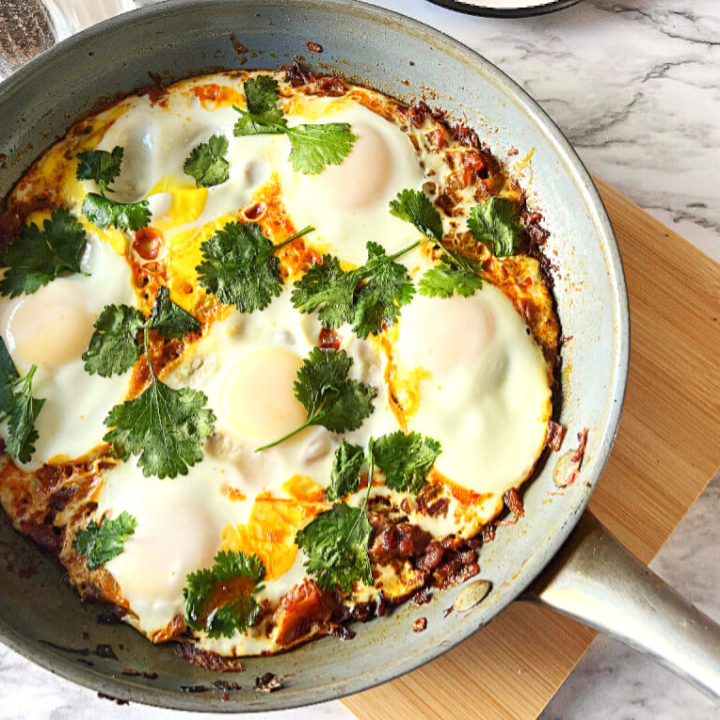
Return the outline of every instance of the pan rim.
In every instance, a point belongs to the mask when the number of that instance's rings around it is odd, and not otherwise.
[[[605,418],[602,441],[598,449],[595,474],[590,482],[591,488],[578,501],[574,513],[567,516],[527,558],[513,588],[498,604],[494,617],[522,593],[557,552],[581,516],[606,463],[617,433],[624,396],[629,358],[629,321],[627,292],[619,249],[605,208],[587,170],[568,140],[540,106],[516,83],[501,70],[477,53],[453,38],[425,24],[396,12],[355,0],[295,0],[294,7],[327,10],[329,6],[340,12],[402,27],[403,31],[424,38],[442,52],[451,54],[472,67],[501,92],[507,101],[516,104],[538,128],[571,176],[599,235],[604,241],[603,247],[612,295],[611,309],[616,319],[614,334],[616,358],[614,375],[608,393],[613,403]],[[370,675],[323,682],[314,688],[311,699],[287,689],[275,695],[281,702],[243,707],[242,701],[213,704],[191,695],[185,695],[160,688],[134,685],[128,678],[117,677],[110,680],[96,670],[75,665],[2,622],[0,626],[0,640],[15,651],[57,675],[104,694],[130,701],[171,709],[220,712],[256,712],[314,704],[356,693],[386,682],[427,663],[471,636],[481,626],[468,623],[441,647],[433,647],[421,653],[411,653]],[[0,84],[0,104],[6,100],[66,52],[111,32],[152,18],[191,13],[195,7],[256,6],[258,0],[167,0],[107,20],[65,40],[40,54]],[[263,5],[285,6],[284,0],[264,0]]]

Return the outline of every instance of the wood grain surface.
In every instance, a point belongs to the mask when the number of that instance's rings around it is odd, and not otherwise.
[[[597,517],[631,550],[646,563],[650,562],[720,466],[720,266],[605,183],[596,181],[616,233],[624,265],[630,300],[631,330],[631,360],[625,404],[616,445],[590,506]],[[495,720],[536,718],[588,648],[597,633],[579,624],[530,603],[514,603],[480,632],[430,664],[383,686],[343,699],[344,704],[361,720],[418,720],[427,718]]]

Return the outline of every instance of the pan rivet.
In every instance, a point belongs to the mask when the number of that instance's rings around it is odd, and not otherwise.
[[[486,580],[478,580],[468,585],[460,590],[457,595],[453,606],[456,611],[461,612],[467,611],[481,602],[487,596],[491,589],[491,583]]]

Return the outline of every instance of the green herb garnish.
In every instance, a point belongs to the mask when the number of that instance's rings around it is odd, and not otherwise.
[[[477,204],[472,208],[468,222],[468,227],[475,238],[487,247],[494,256],[499,257],[511,256],[518,252],[522,236],[523,226],[516,219],[516,212],[514,204],[507,198],[489,197],[482,202]]]
[[[410,222],[442,251],[441,264],[427,271],[419,283],[420,293],[427,296],[450,297],[455,293],[462,296],[469,296],[482,287],[483,281],[479,274],[481,268],[478,262],[447,248],[442,244],[443,232],[442,218],[438,210],[421,190],[405,189],[390,203],[390,213],[403,220]]]
[[[29,295],[64,273],[81,273],[81,261],[86,245],[86,232],[75,216],[63,208],[53,212],[50,218],[44,221],[42,230],[32,222],[21,227],[18,238],[4,247],[0,253],[0,264],[6,268],[4,276],[0,282],[0,293],[6,296],[15,297],[24,293]]]
[[[279,260],[275,253],[294,240],[314,230],[311,225],[276,245],[264,235],[260,226],[254,223],[243,224],[232,222],[227,224],[201,245],[203,261],[197,268],[199,283],[219,298],[222,303],[228,305],[233,304],[242,312],[250,312],[263,309],[281,293],[282,283]]]
[[[259,584],[265,576],[265,568],[257,555],[249,556],[241,552],[220,551],[215,557],[212,568],[199,570],[188,575],[183,593],[186,606],[186,622],[193,629],[206,632],[210,638],[230,637],[249,628],[260,613],[256,595],[263,587]]]
[[[357,429],[374,410],[372,401],[376,394],[375,390],[366,384],[349,378],[348,374],[354,360],[342,350],[313,348],[298,371],[293,387],[294,395],[307,411],[307,420],[301,426],[277,440],[258,448],[256,452],[275,446],[311,426],[320,425],[333,432],[339,433]]]
[[[119,203],[107,197],[106,192],[111,190],[110,186],[120,174],[124,152],[123,147],[115,146],[111,152],[101,150],[89,151],[78,154],[78,166],[76,176],[78,180],[94,180],[98,185],[101,194],[88,193],[83,203],[82,211],[91,222],[101,229],[111,226],[130,231],[136,231],[149,225],[151,214],[147,199],[134,203]]]
[[[195,180],[196,184],[208,187],[224,183],[229,179],[229,163],[226,158],[228,147],[228,139],[222,135],[214,135],[206,142],[195,147],[185,161],[183,168],[184,172]]]
[[[326,490],[326,496],[331,502],[353,493],[358,489],[360,480],[360,471],[365,460],[363,448],[343,440],[341,446],[335,451],[332,467],[330,484]]]
[[[286,134],[291,144],[291,150],[289,158],[294,170],[308,174],[321,173],[328,164],[339,165],[350,152],[356,139],[348,123],[308,124],[289,126],[283,112],[277,105],[279,98],[278,85],[276,79],[264,75],[244,82],[247,110],[233,106],[241,115],[234,128],[234,134],[238,136],[264,134]]]
[[[296,534],[296,544],[306,553],[305,569],[316,576],[318,584],[324,589],[335,590],[339,587],[346,592],[351,591],[354,581],[360,581],[368,585],[373,585],[373,579],[368,552],[368,546],[372,530],[366,511],[374,471],[373,442],[372,437],[369,442],[368,459],[369,465],[368,486],[363,505],[359,508],[352,507],[344,502],[336,503],[333,508],[318,515],[307,525]]]
[[[374,242],[367,242],[368,259],[365,265],[350,271],[341,270],[339,261],[335,256],[324,255],[321,263],[311,267],[294,287],[292,294],[293,305],[305,314],[319,308],[318,318],[326,328],[338,328],[345,323],[350,323],[358,336],[363,338],[380,332],[384,325],[392,326],[400,316],[400,308],[410,302],[414,294],[414,287],[405,266],[394,261],[417,246],[419,241],[389,256],[385,254],[383,247]]]
[[[203,393],[189,388],[173,389],[159,380],[153,369],[148,350],[149,331],[154,330],[167,339],[183,337],[187,333],[198,332],[201,327],[197,320],[170,300],[168,288],[160,288],[151,316],[145,318],[136,310],[127,306],[107,306],[98,319],[88,350],[83,356],[87,372],[108,376],[123,372],[131,367],[144,352],[149,370],[150,384],[137,398],[112,407],[104,422],[110,429],[102,439],[112,444],[116,455],[126,461],[130,455],[139,454],[138,463],[145,476],[174,477],[187,474],[188,466],[202,460],[202,443],[213,431],[215,414],[205,406],[208,397]]]
[[[5,445],[5,451],[12,457],[25,463],[29,462],[35,450],[34,443],[39,437],[34,425],[36,419],[45,402],[45,399],[37,399],[32,396],[32,381],[37,368],[34,364],[24,377],[20,377],[7,350],[4,340],[0,337],[0,422],[8,419],[8,438]]]
[[[413,432],[408,434],[399,431],[378,438],[375,444],[375,461],[378,467],[384,471],[386,485],[393,490],[418,494],[426,484],[426,476],[441,451],[441,445],[438,441]]]
[[[155,330],[166,339],[182,339],[186,334],[199,332],[202,326],[194,317],[170,300],[169,290],[165,287],[160,287],[151,315],[146,317],[135,308],[124,305],[110,305],[105,307],[94,324],[94,331],[87,350],[82,357],[85,362],[85,370],[90,374],[98,374],[104,377],[120,374],[131,368],[142,355],[143,347],[139,333],[146,330]]]
[[[73,546],[77,553],[87,558],[87,567],[92,570],[99,568],[123,552],[126,539],[134,534],[136,523],[135,518],[126,512],[122,512],[116,519],[103,518],[101,525],[92,520],[86,528],[77,531]]]

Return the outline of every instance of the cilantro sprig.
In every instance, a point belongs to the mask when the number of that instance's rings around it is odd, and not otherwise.
[[[360,480],[360,471],[365,461],[365,456],[363,448],[343,440],[341,445],[337,449],[334,455],[332,467],[330,484],[326,490],[326,496],[331,502],[353,493],[358,489]]]
[[[77,531],[73,545],[76,552],[86,558],[88,568],[92,570],[99,568],[123,552],[125,541],[134,534],[136,526],[136,519],[127,512],[122,512],[117,518],[113,519],[104,518],[99,526],[95,521],[91,521],[86,528]]]
[[[145,319],[136,309],[126,306],[107,306],[99,316],[87,351],[83,356],[87,372],[108,376],[126,371],[145,353],[150,377],[149,386],[137,397],[112,408],[104,422],[109,429],[103,439],[112,444],[115,455],[126,461],[132,455],[139,455],[138,464],[145,476],[174,477],[188,474],[188,467],[202,459],[202,443],[213,431],[215,414],[206,407],[207,397],[204,393],[189,388],[173,389],[157,378],[150,360],[148,346],[149,331],[156,331],[166,339],[181,338],[188,333],[198,332],[202,326],[195,318],[171,301],[167,288],[160,288],[151,315]]]
[[[41,229],[33,223],[23,225],[20,230],[19,237],[4,247],[0,253],[0,264],[7,269],[0,283],[0,295],[15,297],[24,293],[30,295],[62,274],[82,272],[81,261],[86,245],[86,232],[75,216],[65,209],[60,209],[53,212],[50,218],[45,220]]]
[[[313,226],[308,226],[275,246],[264,234],[259,224],[230,222],[199,246],[204,260],[196,267],[199,283],[226,305],[234,305],[242,312],[250,312],[263,309],[281,293],[282,284],[279,259],[275,256],[278,251],[296,239],[314,230]]]
[[[277,105],[279,98],[278,83],[273,77],[262,75],[244,82],[247,109],[243,110],[237,106],[232,106],[241,115],[234,127],[234,136],[241,136],[263,134],[286,134],[290,142],[291,150],[289,158],[294,170],[307,174],[317,174],[323,171],[327,164],[339,165],[350,152],[356,139],[348,123],[304,124],[289,126],[283,112]]]
[[[105,377],[123,373],[134,365],[146,349],[139,338],[141,331],[155,330],[167,340],[183,338],[186,334],[199,332],[202,326],[194,317],[171,300],[168,288],[160,287],[150,316],[146,317],[137,309],[126,305],[110,305],[105,307],[96,320],[88,348],[82,357],[85,362],[85,370],[90,374],[98,374]]]
[[[418,494],[426,484],[426,476],[441,451],[441,445],[439,441],[414,432],[407,434],[400,431],[377,438],[375,446],[375,463],[384,471],[386,485],[393,490]]]
[[[476,239],[487,247],[495,257],[504,257],[514,255],[518,252],[522,238],[523,226],[517,221],[515,206],[508,198],[490,197],[472,207],[468,221],[468,228]]]
[[[352,507],[344,502],[337,503],[329,510],[319,514],[296,534],[295,543],[306,553],[305,569],[316,576],[318,585],[329,590],[335,590],[339,587],[346,592],[351,591],[354,581],[360,581],[368,585],[373,585],[373,579],[368,551],[369,542],[372,531],[366,510],[373,479],[374,468],[373,439],[369,440],[368,457],[368,486],[363,504],[360,508]]]
[[[392,326],[400,316],[400,308],[410,302],[414,294],[414,287],[405,266],[395,260],[419,245],[419,241],[393,254],[388,256],[382,246],[374,242],[367,242],[368,259],[365,265],[350,271],[342,271],[338,257],[323,254],[322,262],[311,267],[294,287],[291,298],[294,306],[303,313],[309,313],[319,308],[318,317],[325,328],[338,328],[345,323],[350,323],[358,336],[363,338],[380,332],[384,325]]]
[[[116,145],[111,152],[97,150],[78,153],[77,180],[95,180],[101,193],[87,193],[81,211],[91,222],[101,229],[111,226],[130,231],[136,231],[149,225],[151,214],[147,199],[134,203],[119,203],[107,197],[106,192],[112,191],[111,185],[121,172],[124,151],[122,147]]]
[[[229,163],[226,157],[228,149],[228,140],[223,134],[210,136],[208,141],[195,147],[185,161],[183,168],[184,172],[195,180],[197,186],[208,187],[224,183],[229,179]]]
[[[372,401],[377,393],[373,388],[359,381],[349,379],[348,374],[354,360],[343,350],[313,348],[310,354],[299,369],[293,387],[294,395],[307,411],[307,420],[299,427],[274,441],[256,449],[256,452],[275,446],[311,426],[316,425],[324,426],[330,431],[339,433],[357,429],[374,410]]]
[[[34,364],[25,376],[21,378],[14,365],[3,339],[0,337],[0,423],[8,419],[8,438],[5,445],[5,451],[12,457],[25,463],[29,462],[35,450],[34,443],[39,437],[34,425],[36,419],[46,400],[34,398],[32,394],[32,381],[37,368]]]
[[[443,228],[441,215],[426,195],[420,190],[405,189],[399,193],[397,197],[390,202],[390,210],[391,214],[414,225],[418,230],[435,244],[442,252],[440,265],[429,270],[424,274],[419,284],[421,295],[449,298],[455,293],[462,296],[469,296],[482,287],[483,281],[479,274],[481,267],[477,261],[467,258],[442,244]]]
[[[188,575],[183,593],[186,606],[186,622],[193,629],[206,632],[211,638],[230,637],[249,628],[258,616],[259,608],[256,595],[263,587],[259,584],[265,576],[265,568],[256,554],[249,556],[241,552],[220,551],[215,557],[212,568],[202,569]]]

